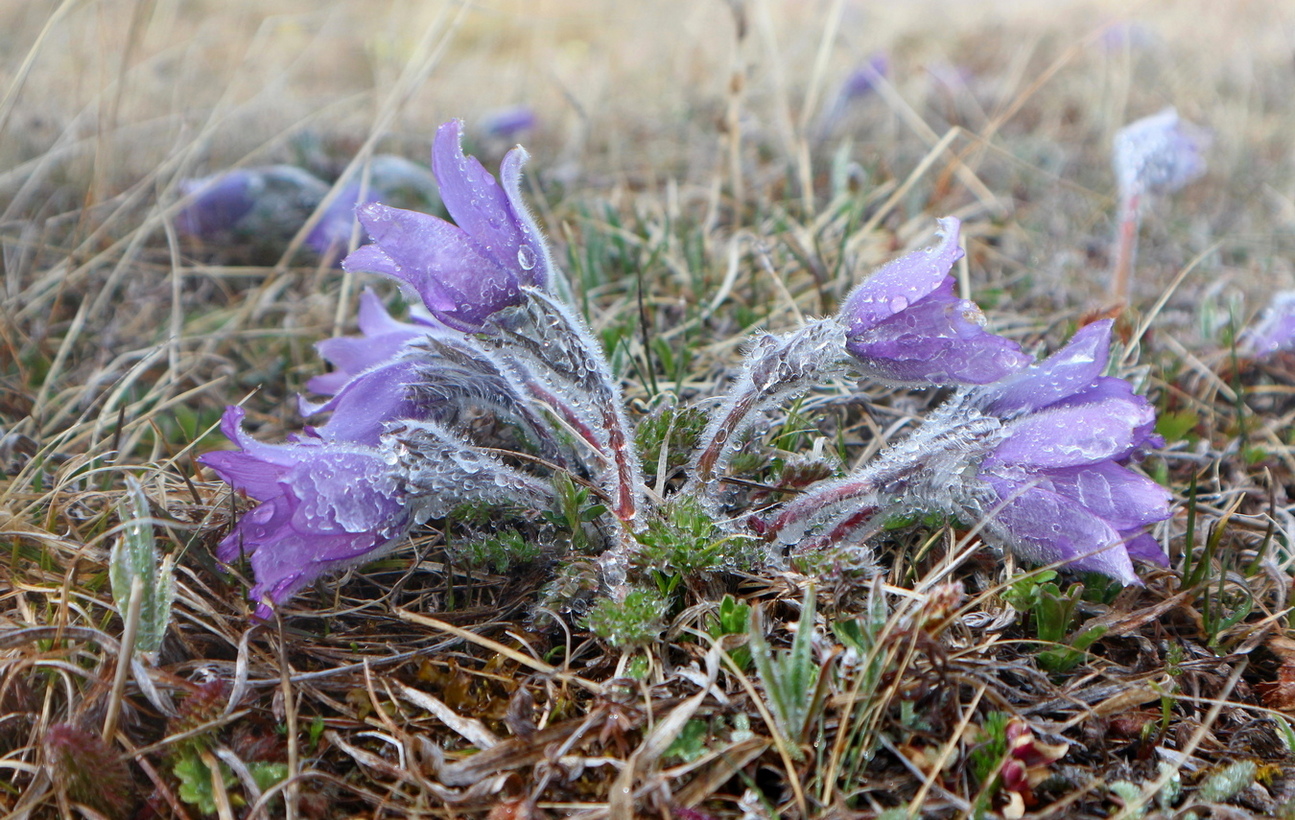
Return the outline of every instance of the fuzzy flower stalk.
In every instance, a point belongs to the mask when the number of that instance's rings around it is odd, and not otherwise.
[[[1131,123],[1115,134],[1113,149],[1113,163],[1117,181],[1119,204],[1114,258],[1108,296],[1114,302],[1127,304],[1130,294],[1132,270],[1135,261],[1142,214],[1151,197],[1173,193],[1203,175],[1207,169],[1203,155],[1209,144],[1209,134],[1202,129],[1180,119],[1176,110],[1170,107],[1156,114]]]
[[[371,292],[361,297],[359,337],[327,340],[318,347],[336,369],[308,385],[328,398],[321,402],[301,401],[302,414],[327,419],[280,444],[261,443],[243,430],[244,410],[228,408],[221,428],[238,450],[208,453],[201,459],[232,487],[258,502],[216,549],[221,561],[249,557],[256,581],[250,592],[260,618],[321,576],[372,560],[403,541],[412,529],[468,503],[543,509],[552,503],[554,469],[592,476],[625,538],[637,526],[642,497],[641,474],[619,388],[600,348],[580,318],[550,292],[555,274],[548,248],[519,194],[525,152],[517,147],[504,156],[498,181],[461,148],[462,124],[455,120],[439,128],[431,157],[440,197],[454,222],[373,202],[358,206],[357,217],[372,241],[343,260],[346,270],[381,274],[397,280],[421,302],[410,323],[394,320]],[[509,459],[470,422],[482,409],[515,426],[527,443],[517,459]]]
[[[984,538],[1038,564],[1062,563],[1072,569],[1098,572],[1127,584],[1139,583],[1132,563],[1135,558],[1166,566],[1168,556],[1145,530],[1170,515],[1170,496],[1162,487],[1126,466],[1138,453],[1161,444],[1154,432],[1154,409],[1122,379],[1102,375],[1109,359],[1111,321],[1086,326],[1055,354],[994,384],[964,388],[932,414],[912,436],[851,475],[820,486],[785,506],[773,518],[752,523],[769,540],[797,550],[818,549],[872,535],[892,516],[938,512],[981,525]]]

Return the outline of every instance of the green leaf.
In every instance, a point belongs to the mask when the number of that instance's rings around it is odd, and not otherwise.
[[[155,534],[147,498],[139,482],[134,477],[126,476],[127,490],[117,509],[122,525],[121,534],[111,549],[109,561],[109,577],[115,603],[123,617],[129,609],[132,585],[137,578],[143,581],[139,624],[135,647],[137,652],[150,656],[159,651],[170,620],[172,607],[176,594],[174,583],[173,559],[169,555],[159,560],[155,542]]]

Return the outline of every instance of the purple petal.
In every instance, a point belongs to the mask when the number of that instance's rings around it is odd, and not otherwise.
[[[509,139],[524,131],[534,128],[537,122],[537,117],[534,109],[524,105],[520,105],[496,111],[485,117],[482,122],[482,129],[487,135],[502,139]]]
[[[858,359],[869,374],[887,381],[905,383],[923,382],[940,384],[953,383],[984,384],[997,381],[1029,364],[1030,358],[1013,342],[985,331],[980,324],[982,316],[975,304],[953,296],[953,279],[947,276],[945,282],[917,303],[847,339],[847,350]]]
[[[1143,561],[1167,568],[1170,564],[1169,557],[1156,539],[1146,534],[1132,535],[1126,532],[1120,533],[1128,538],[1126,545],[1126,551],[1131,559]]]
[[[341,337],[324,340],[315,345],[321,356],[337,368],[334,372],[314,377],[307,384],[308,390],[325,395],[334,395],[350,380],[361,373],[391,359],[410,342],[424,336],[431,330],[428,326],[401,322],[390,316],[382,302],[371,290],[366,288],[360,298],[358,325],[363,335],[358,337]],[[321,412],[321,408],[303,400],[300,411],[306,416]]]
[[[399,360],[380,365],[353,378],[330,400],[312,409],[314,413],[332,412],[332,416],[327,423],[314,430],[315,435],[326,442],[347,442],[377,447],[385,424],[398,418],[411,418],[417,415],[417,404],[411,393],[411,386],[418,381],[418,368],[413,361]]]
[[[955,218],[949,217],[939,220],[941,241],[939,245],[911,253],[885,265],[856,287],[846,299],[840,313],[840,319],[851,335],[859,335],[878,323],[900,312],[932,293],[944,283],[954,263],[964,255],[958,241],[960,222]]]
[[[1262,358],[1282,350],[1295,349],[1295,291],[1284,291],[1276,294],[1257,322],[1243,333],[1238,344],[1238,352],[1242,355],[1254,358]]]
[[[1055,468],[1089,464],[1127,455],[1138,441],[1138,430],[1154,420],[1154,412],[1150,405],[1117,399],[1105,399],[1100,401],[1082,405],[1051,408],[1020,418],[1010,423],[1008,436],[984,463],[983,468],[992,472],[1000,465],[1018,465],[1028,468]]]
[[[205,178],[185,180],[180,183],[182,195],[194,197],[193,201],[176,216],[176,226],[182,233],[207,238],[232,229],[236,223],[250,212],[255,204],[251,191],[254,172],[249,170],[237,170]]]
[[[350,254],[343,263],[345,270],[374,272],[391,276],[410,284],[418,293],[427,308],[439,319],[460,330],[476,331],[491,314],[523,301],[516,277],[481,254],[476,245],[461,229],[435,217],[372,203],[359,208],[359,218],[376,244],[363,246]]]
[[[438,129],[433,148],[433,169],[439,184],[442,201],[457,224],[500,269],[514,273],[522,284],[544,287],[547,281],[547,266],[539,264],[545,255],[545,249],[520,197],[520,170],[528,155],[523,149],[515,148],[506,155],[501,165],[502,185],[489,174],[475,157],[465,156],[462,149],[462,120],[452,120]]]
[[[1078,503],[1121,532],[1140,530],[1148,525],[1168,518],[1170,514],[1171,495],[1167,490],[1152,480],[1110,461],[1095,464],[1047,471],[1043,478],[1043,486]]]
[[[1046,359],[1033,365],[1006,379],[1002,385],[989,388],[987,394],[989,411],[1004,418],[1022,411],[1035,411],[1055,403],[1092,385],[1105,369],[1109,355],[1110,333],[1114,322],[1105,320],[1087,326],[1077,331],[1067,344]]]
[[[990,481],[1000,500],[988,524],[989,531],[1008,544],[1015,552],[1033,562],[1047,564],[1064,561],[1073,569],[1098,572],[1127,584],[1140,584],[1124,545],[1122,536],[1105,522],[1072,500],[1037,487],[1022,488],[1012,482]]]

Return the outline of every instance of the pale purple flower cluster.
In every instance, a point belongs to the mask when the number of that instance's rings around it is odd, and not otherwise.
[[[500,184],[461,148],[462,124],[456,120],[439,129],[433,148],[433,168],[444,204],[457,223],[373,203],[359,208],[359,219],[374,242],[353,252],[343,263],[348,270],[382,273],[403,283],[423,301],[410,323],[395,320],[370,290],[361,295],[359,315],[360,336],[322,341],[318,350],[336,369],[309,382],[309,389],[329,397],[321,403],[301,402],[303,416],[327,415],[327,420],[280,444],[259,443],[242,429],[243,409],[230,407],[221,429],[240,450],[208,453],[201,459],[231,486],[259,502],[218,546],[217,557],[226,562],[248,555],[257,581],[249,593],[259,604],[258,617],[328,572],[373,559],[405,538],[413,527],[463,504],[513,504],[545,508],[553,494],[546,477],[509,467],[458,423],[460,409],[482,407],[517,425],[550,464],[590,461],[583,469],[605,480],[616,515],[632,521],[639,494],[638,462],[626,445],[631,438],[606,364],[586,328],[546,293],[552,276],[549,252],[518,193],[525,152],[516,148],[503,159]],[[538,403],[585,439],[580,450],[558,437],[552,418],[541,413]],[[553,336],[536,352],[526,341],[544,341],[545,333]]]
[[[1196,126],[1181,120],[1176,110],[1171,107],[1125,126],[1114,137],[1113,162],[1120,192],[1123,198],[1135,197],[1141,194],[1165,194],[1175,191],[1203,175],[1207,169],[1203,155],[1210,142],[1208,133]]]
[[[216,551],[223,562],[248,555],[256,580],[251,592],[260,616],[324,574],[371,559],[404,540],[414,528],[466,504],[546,508],[554,498],[553,473],[568,469],[599,492],[611,541],[599,564],[610,588],[619,585],[646,507],[658,496],[646,490],[618,382],[590,330],[552,293],[557,270],[519,191],[525,152],[517,147],[503,158],[498,181],[461,148],[462,124],[455,120],[437,130],[431,165],[451,221],[374,202],[358,207],[360,223],[373,241],[346,257],[346,270],[382,274],[401,283],[420,303],[408,322],[394,319],[371,290],[360,296],[359,336],[321,341],[318,351],[335,369],[309,382],[322,401],[301,401],[302,415],[326,419],[281,444],[260,443],[243,430],[244,410],[229,407],[221,428],[239,450],[208,453],[202,461],[260,505],[244,515]],[[844,479],[820,483],[757,526],[772,541],[805,551],[867,536],[895,513],[941,512],[980,522],[987,538],[1034,561],[1065,562],[1134,584],[1131,557],[1163,562],[1164,554],[1144,530],[1168,515],[1168,493],[1125,465],[1136,453],[1156,445],[1153,410],[1125,381],[1105,376],[1111,324],[1088,326],[1052,357],[1036,363],[1017,344],[987,331],[978,306],[957,296],[951,268],[962,255],[957,219],[940,220],[940,242],[884,265],[849,294],[839,313],[782,335],[762,334],[749,348],[743,369],[701,435],[684,489],[718,513],[723,511],[726,467],[765,413],[849,368],[891,384],[956,386],[957,391],[910,437]],[[484,411],[508,423],[526,440],[519,458],[506,462],[470,421]],[[233,214],[243,207],[239,186],[232,186],[220,211]]]

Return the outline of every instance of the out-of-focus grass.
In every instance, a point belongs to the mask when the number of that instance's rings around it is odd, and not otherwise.
[[[0,6],[0,763],[0,808],[46,816],[92,798],[58,788],[45,738],[57,722],[96,732],[124,704],[112,747],[131,761],[136,796],[163,814],[199,813],[181,794],[197,788],[221,816],[245,815],[254,803],[311,818],[377,811],[485,816],[615,812],[627,793],[654,814],[834,816],[899,807],[910,815],[959,816],[1008,805],[992,755],[1004,713],[1020,713],[1070,753],[1034,791],[1044,816],[1102,816],[1135,799],[1101,784],[1125,779],[1155,801],[1154,784],[1203,781],[1233,756],[1260,759],[1265,775],[1228,799],[1259,814],[1281,812],[1291,798],[1281,712],[1295,706],[1287,610],[1295,469],[1291,358],[1238,366],[1226,350],[1232,332],[1274,289],[1295,286],[1295,107],[1289,98],[1293,15],[1279,3],[915,2],[526,2],[432,3],[69,0]],[[577,609],[531,619],[544,584],[568,584],[565,601],[581,602],[582,567],[466,565],[434,529],[389,560],[303,595],[273,627],[251,627],[241,579],[215,566],[210,550],[244,506],[193,461],[225,403],[244,402],[258,434],[272,439],[299,427],[294,394],[322,367],[311,346],[350,318],[361,282],[295,254],[253,259],[176,236],[177,181],[234,166],[296,161],[334,180],[378,150],[424,160],[436,124],[460,116],[488,165],[510,146],[478,130],[487,112],[519,103],[536,109],[527,192],[583,307],[625,379],[637,414],[710,393],[731,373],[744,335],[830,311],[862,274],[928,236],[936,215],[963,217],[969,257],[961,277],[998,328],[1029,345],[1057,342],[1100,303],[1113,228],[1109,141],[1120,125],[1170,104],[1214,133],[1208,176],[1148,212],[1127,333],[1154,316],[1125,359],[1169,420],[1170,445],[1143,466],[1191,503],[1166,529],[1178,564],[1112,599],[1088,589],[1060,634],[1107,630],[1063,676],[1040,666],[1037,631],[1002,601],[1014,573],[950,525],[896,538],[882,550],[883,579],[866,585],[841,567],[815,566],[820,709],[804,718],[805,749],[788,750],[764,702],[761,676],[708,655],[716,608],[760,603],[774,654],[790,643],[809,580],[800,574],[699,573],[674,586],[661,640],[624,649],[591,640]],[[141,478],[161,550],[177,556],[175,620],[155,666],[136,666],[124,695],[111,692],[123,628],[106,577],[127,472]],[[848,408],[843,384],[809,397],[773,434],[860,460],[909,427],[930,397],[869,387],[870,415]],[[825,125],[842,78],[878,50],[890,55],[888,79]],[[513,744],[521,764],[481,769],[479,793],[453,776],[480,738],[479,726]],[[689,726],[689,761],[673,758],[648,726]],[[740,624],[728,622],[715,639],[732,659],[748,651]],[[280,765],[299,777],[285,793],[257,780]],[[1188,262],[1195,263],[1157,312],[1150,309]],[[441,706],[408,697],[405,685],[434,694]]]

